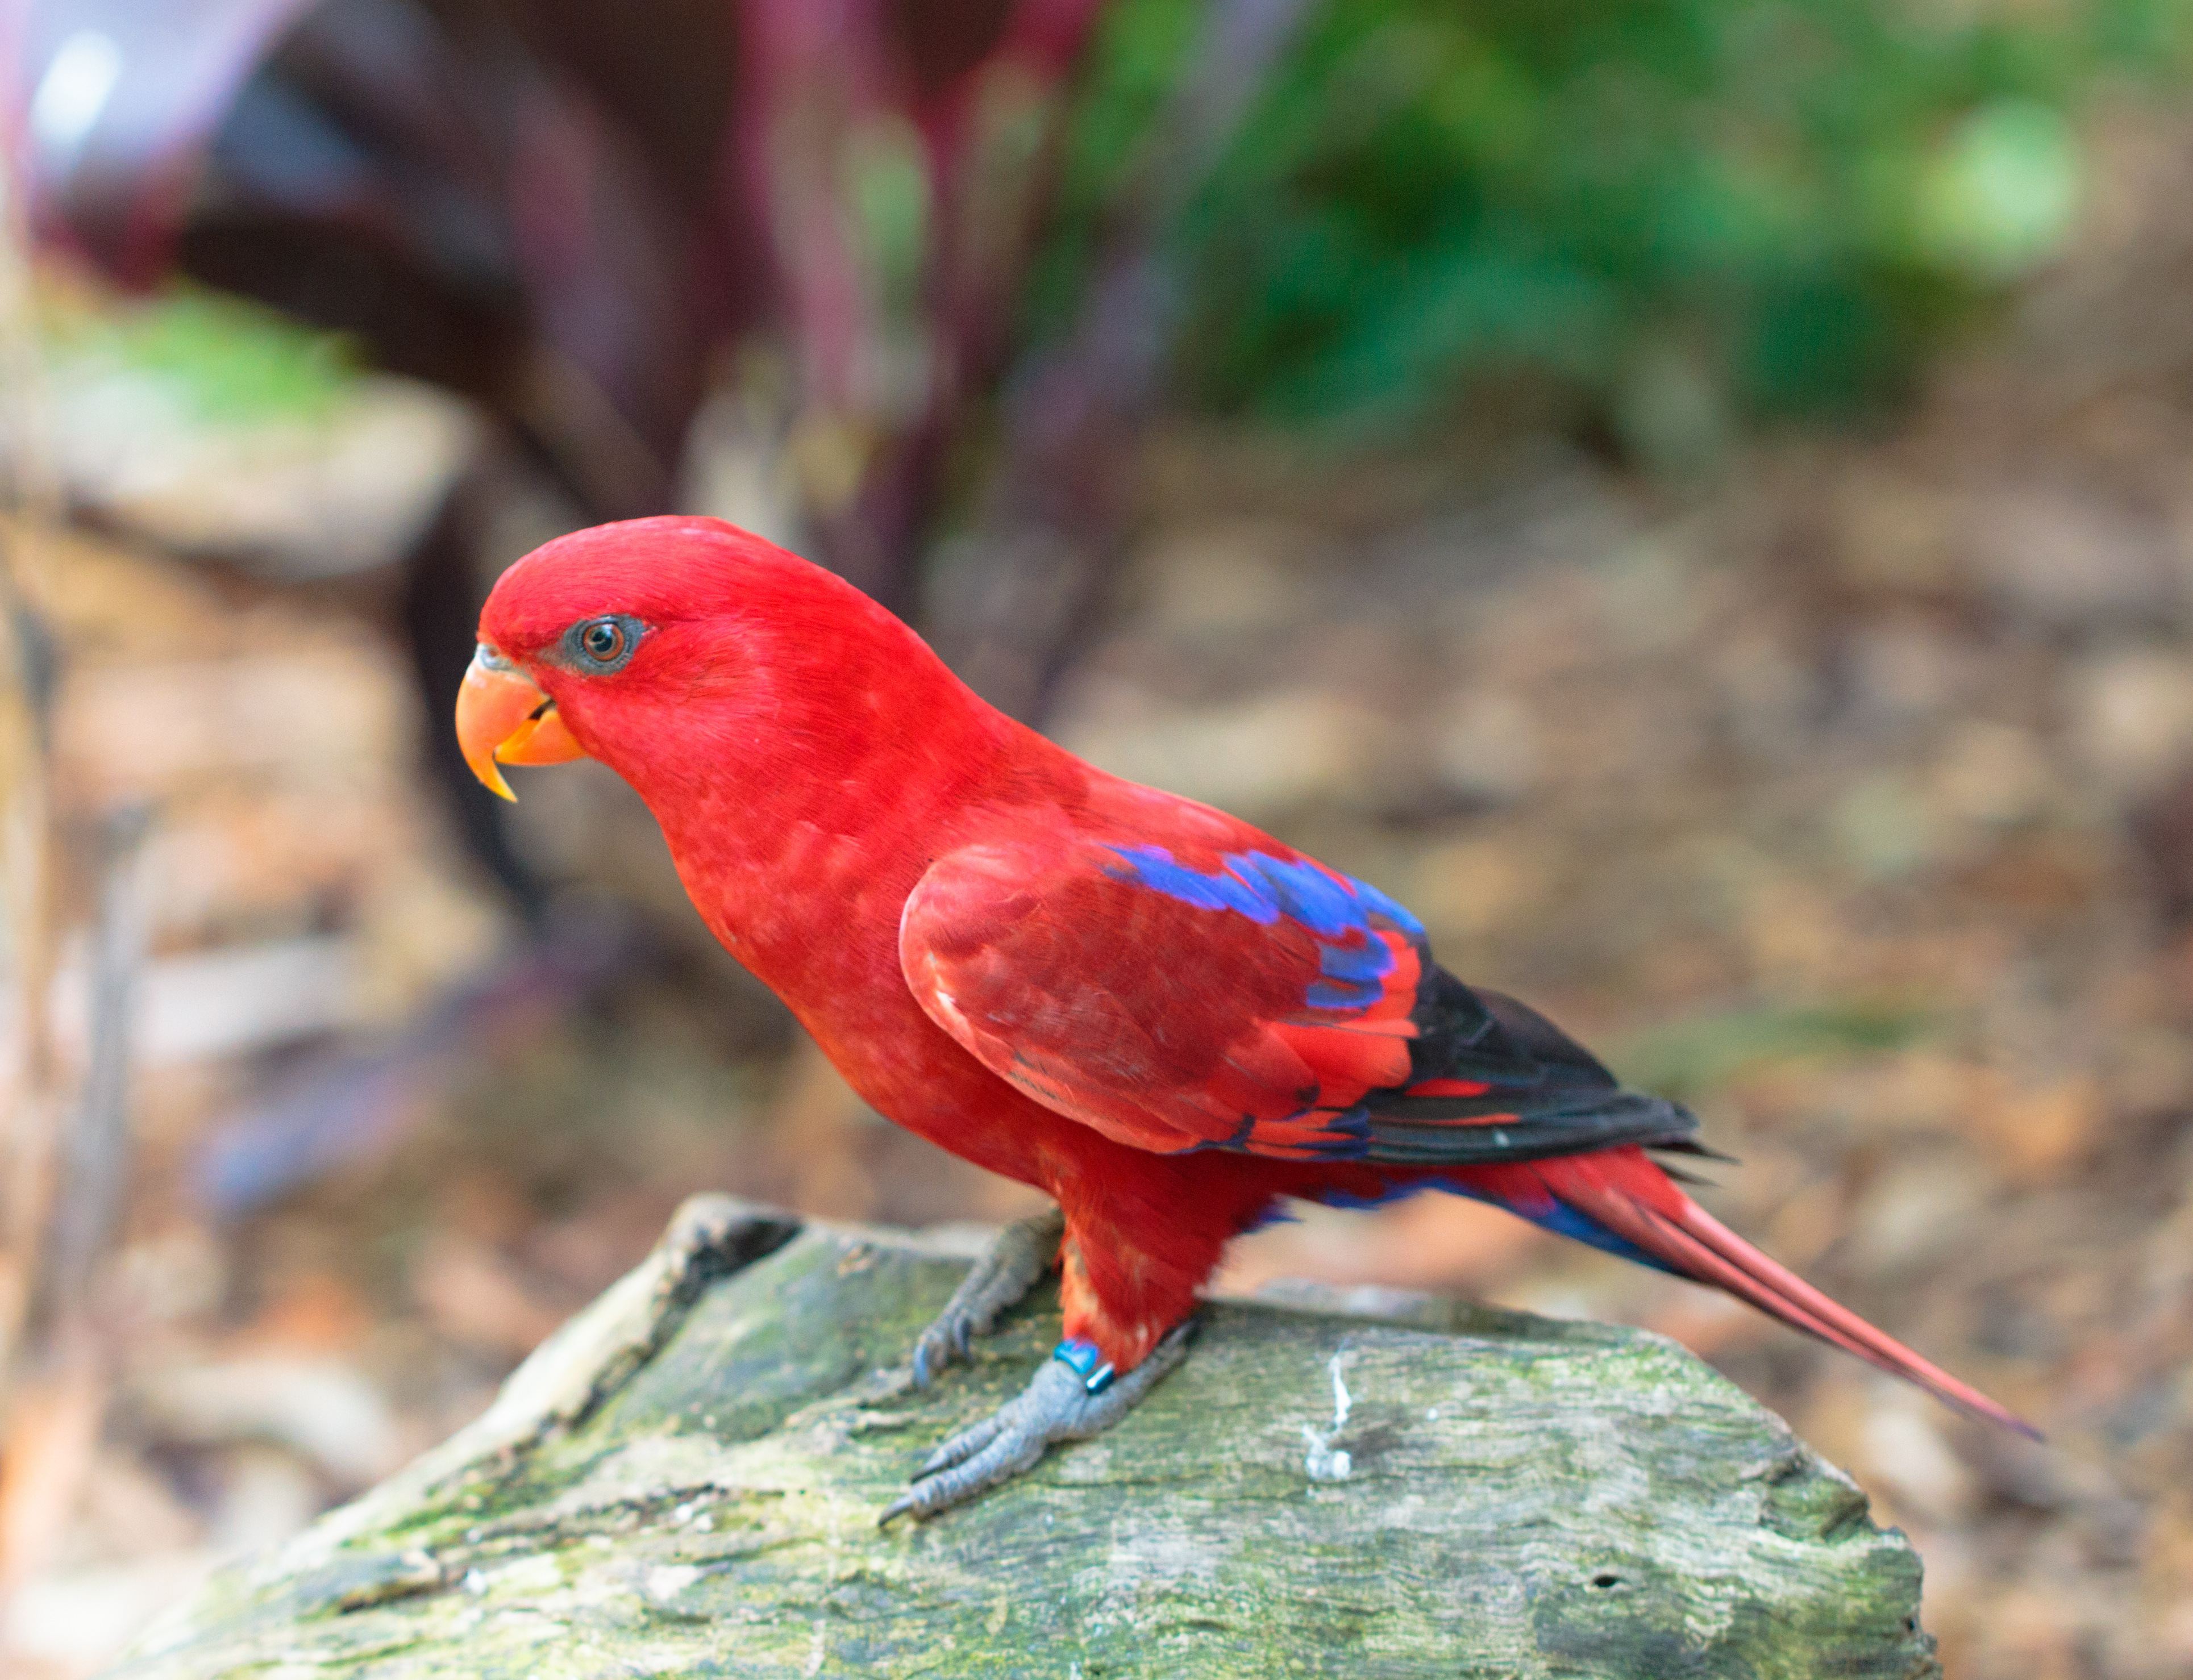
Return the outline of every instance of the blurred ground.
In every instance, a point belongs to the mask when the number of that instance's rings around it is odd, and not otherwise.
[[[2128,120],[2097,142],[2104,193],[2081,251],[1879,436],[1762,443],[1688,488],[1647,487],[1555,445],[1350,460],[1178,427],[1150,440],[1137,551],[1052,727],[1107,767],[1229,806],[1411,902],[1450,967],[1535,1002],[1636,1081],[1685,1095],[1736,1155],[1709,1205],[1854,1307],[2036,1420],[2047,1448],[2000,1438],[1716,1297],[1434,1197],[1373,1220],[1321,1214],[1242,1244],[1227,1288],[1303,1273],[1646,1323],[1696,1346],[1858,1475],[1927,1558],[1927,1619],[1955,1676],[2193,1675],[2193,136]],[[157,803],[140,889],[150,920],[132,1203],[101,1308],[120,1366],[82,1499],[13,1608],[11,1672],[83,1674],[216,1554],[272,1540],[450,1430],[543,1333],[636,1259],[684,1192],[708,1186],[888,1221],[1006,1218],[1027,1195],[934,1153],[848,1103],[757,991],[673,914],[639,943],[575,919],[576,974],[505,969],[500,992],[450,993],[514,936],[508,911],[457,856],[414,769],[419,720],[368,586],[282,590],[106,540],[71,536],[46,561],[67,663],[56,735],[61,804],[78,822],[126,797]],[[609,778],[584,767],[524,778],[520,838],[551,870],[667,903],[658,843]],[[376,1078],[335,1165],[248,1211],[217,1215],[206,1163],[251,1165],[269,1093],[310,1106],[331,1034]]]

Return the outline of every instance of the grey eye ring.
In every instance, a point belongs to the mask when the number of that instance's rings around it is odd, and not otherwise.
[[[581,672],[592,675],[612,675],[627,664],[647,627],[629,614],[614,614],[587,619],[572,625],[561,639],[561,661]]]

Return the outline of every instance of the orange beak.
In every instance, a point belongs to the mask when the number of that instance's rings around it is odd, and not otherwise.
[[[466,762],[482,783],[503,799],[516,799],[499,769],[499,763],[535,765],[560,763],[587,756],[565,727],[552,700],[501,654],[483,643],[464,677],[455,708],[455,729]]]

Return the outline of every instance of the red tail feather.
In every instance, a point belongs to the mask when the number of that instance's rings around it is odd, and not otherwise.
[[[1716,1285],[1782,1321],[1916,1385],[1955,1409],[2039,1439],[2039,1431],[1974,1388],[1957,1380],[1839,1304],[1727,1229],[1681,1191],[1641,1153],[1633,1150],[1546,1160],[1536,1164],[1549,1188],[1564,1202],[1691,1278]]]

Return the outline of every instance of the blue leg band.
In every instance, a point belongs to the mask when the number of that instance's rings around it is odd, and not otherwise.
[[[1101,1361],[1101,1351],[1093,1342],[1078,1339],[1068,1339],[1061,1342],[1054,1350],[1053,1357],[1065,1364],[1082,1379],[1085,1390],[1092,1395],[1101,1392],[1110,1385],[1115,1374],[1111,1363]]]

